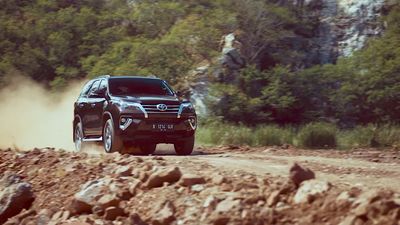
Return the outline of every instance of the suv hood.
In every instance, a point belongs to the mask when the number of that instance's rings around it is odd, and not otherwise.
[[[140,103],[145,105],[148,104],[162,104],[160,103],[167,104],[177,104],[177,105],[181,104],[181,102],[177,97],[173,96],[114,96],[113,99],[118,100],[116,99],[129,102],[135,102]]]

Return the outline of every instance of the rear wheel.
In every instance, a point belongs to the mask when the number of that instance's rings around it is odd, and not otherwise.
[[[76,151],[82,151],[84,147],[84,143],[83,138],[84,140],[83,130],[81,122],[77,122],[74,128],[74,142]]]
[[[114,152],[119,152],[121,151],[123,147],[123,143],[121,139],[116,133],[114,127],[113,121],[110,119],[108,119],[104,125],[103,130],[103,144],[105,151],[105,152],[109,153]]]
[[[194,135],[180,142],[175,143],[174,145],[175,151],[177,155],[190,155],[193,151],[195,139]]]

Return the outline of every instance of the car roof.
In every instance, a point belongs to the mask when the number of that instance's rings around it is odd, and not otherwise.
[[[104,76],[100,76],[95,79],[97,79],[101,78],[116,79],[144,79],[161,80],[161,79],[154,76],[148,76],[150,77],[142,76],[114,76],[106,75]]]

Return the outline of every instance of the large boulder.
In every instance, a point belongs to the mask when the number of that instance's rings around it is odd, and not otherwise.
[[[33,193],[31,184],[22,181],[21,177],[17,175],[9,173],[5,173],[0,181],[0,224],[2,224],[12,217],[20,213],[24,209],[28,209],[31,205],[35,198]]]
[[[330,189],[332,185],[329,182],[317,180],[313,179],[315,180],[308,180],[303,182],[297,191],[293,199],[295,203],[303,203],[312,202],[315,198],[319,197],[325,193]]]
[[[152,188],[159,187],[163,186],[164,183],[168,183],[171,184],[176,182],[179,181],[182,175],[182,174],[179,168],[177,167],[173,167],[175,168],[169,168],[162,170],[159,171],[153,174],[149,177],[145,186],[148,188]]]
[[[313,171],[307,168],[304,168],[299,165],[300,164],[294,163],[290,169],[290,179],[293,184],[297,187],[304,181],[312,179],[315,179],[315,175]]]
[[[92,213],[92,208],[96,205],[98,200],[104,195],[104,193],[108,192],[110,183],[111,183],[111,179],[107,178],[103,178],[98,180],[90,181],[84,184],[79,192],[75,194],[70,205],[70,211],[74,214]]]
[[[202,184],[206,183],[206,181],[204,177],[193,174],[184,174],[181,178],[179,184],[182,186],[189,187],[198,184]]]

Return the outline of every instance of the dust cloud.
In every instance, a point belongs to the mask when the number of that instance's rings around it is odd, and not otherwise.
[[[0,90],[0,148],[4,149],[8,148],[24,150],[28,150],[36,147],[39,148],[52,147],[57,149],[74,150],[72,135],[73,105],[79,94],[81,88],[85,82],[77,82],[68,86],[63,92],[49,91],[39,84],[33,81],[18,76],[12,78],[7,86]]]

